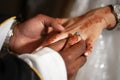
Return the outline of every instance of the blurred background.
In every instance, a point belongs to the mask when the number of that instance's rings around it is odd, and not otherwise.
[[[0,22],[9,17],[18,15],[22,15],[23,17],[23,18],[27,19],[33,16],[35,16],[35,15],[40,13],[43,14],[53,17],[64,17],[66,12],[67,12],[68,9],[65,8],[68,8],[72,1],[75,1],[73,0],[0,0]]]
[[[119,3],[120,1],[120,0],[0,0],[0,22],[1,22],[7,18],[12,17],[10,16],[22,15],[24,19],[27,19],[34,16],[38,14],[44,14],[53,17],[72,17],[79,16],[83,14],[92,9],[99,7],[103,7],[107,5],[112,4]],[[99,39],[94,47],[92,54],[89,57],[88,55],[88,60],[86,64],[79,70],[77,76],[76,75],[76,80],[120,80],[120,75],[119,77],[120,71],[120,66],[119,68],[120,62],[120,30],[117,29],[117,28],[112,31],[110,31],[104,30],[102,34],[100,35]],[[116,26],[119,27],[120,27],[120,26]]]

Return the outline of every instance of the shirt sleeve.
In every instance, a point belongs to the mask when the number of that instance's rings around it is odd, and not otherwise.
[[[36,71],[39,76],[41,75],[43,79],[44,80],[67,80],[67,74],[65,64],[61,56],[55,51],[47,47],[44,48],[40,50],[34,54],[23,54],[18,57],[20,58],[25,61],[25,62],[29,64],[29,65],[32,69],[36,70],[38,71]]]
[[[0,51],[1,49],[3,44],[10,29],[15,20],[16,17],[12,17],[6,20],[2,23],[0,25]]]

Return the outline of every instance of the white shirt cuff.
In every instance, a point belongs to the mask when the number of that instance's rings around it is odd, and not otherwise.
[[[3,44],[10,29],[12,25],[15,21],[15,18],[17,17],[12,17],[6,20],[1,24],[0,25],[0,51],[1,49]]]
[[[42,75],[43,79],[44,80],[67,80],[67,74],[65,64],[61,56],[60,55],[60,54],[53,50],[47,47],[44,48],[33,54],[23,54],[18,57],[20,58],[25,61],[25,62],[29,64],[30,67],[34,67],[39,73],[40,74]]]

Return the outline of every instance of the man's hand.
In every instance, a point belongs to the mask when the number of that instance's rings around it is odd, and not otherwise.
[[[39,14],[41,15],[38,15],[24,22],[17,25],[14,29],[14,35],[11,37],[10,42],[10,48],[14,51],[18,53],[24,53],[28,52],[26,53],[30,52],[30,53],[36,49],[41,43],[42,40],[46,37],[49,32],[50,34],[50,31],[54,31],[59,32],[64,31],[64,29],[61,25],[60,22],[59,22],[54,18],[53,18],[43,15]]]
[[[86,44],[84,40],[79,41],[81,42],[73,43],[77,41],[78,40],[73,37],[75,36],[72,36],[72,37],[68,39],[64,39],[54,43],[48,46],[49,47],[53,49],[54,50],[58,51],[63,58],[65,62],[67,71],[68,79],[69,80],[75,80],[75,79],[77,72],[79,69],[80,68],[85,64],[86,60],[86,56],[84,54],[86,50]],[[74,42],[71,41],[74,40]]]

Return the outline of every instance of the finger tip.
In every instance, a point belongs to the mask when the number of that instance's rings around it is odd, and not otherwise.
[[[85,52],[84,54],[85,56],[89,56],[91,54],[89,52]]]
[[[63,32],[65,29],[62,25],[58,25],[58,30]]]
[[[84,53],[85,56],[88,56],[88,53]]]

